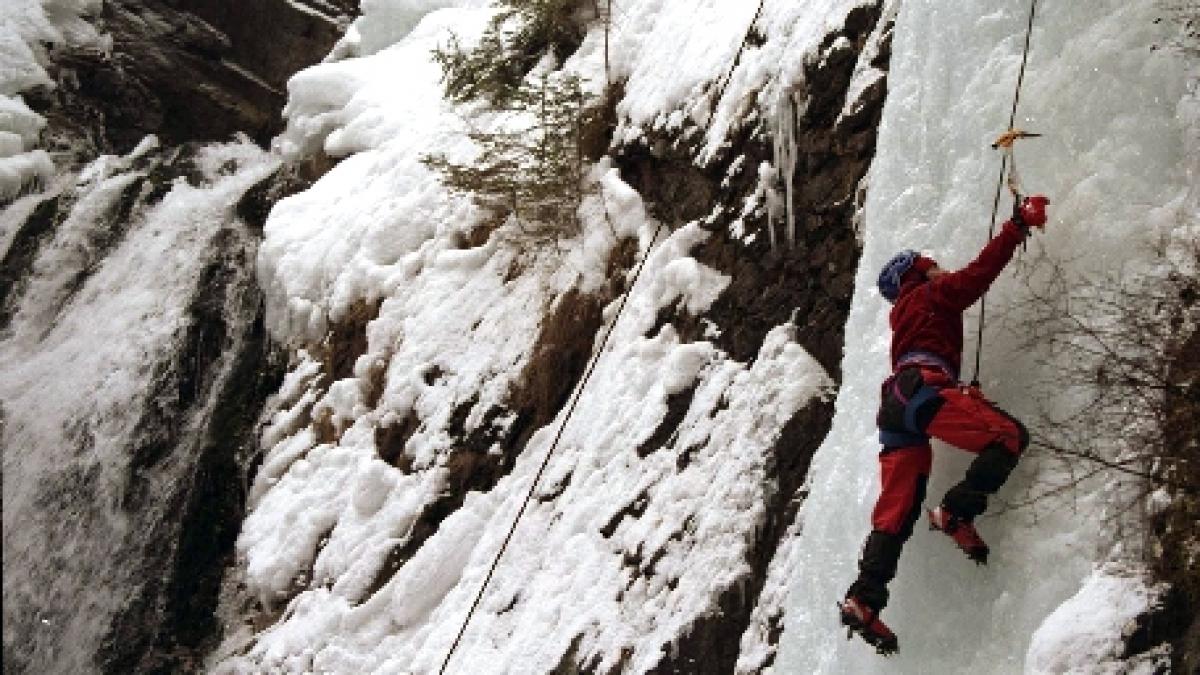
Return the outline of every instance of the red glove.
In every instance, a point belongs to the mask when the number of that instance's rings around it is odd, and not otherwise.
[[[1046,207],[1049,203],[1048,198],[1043,195],[1033,195],[1023,199],[1017,211],[1020,223],[1027,227],[1032,227],[1043,228],[1047,220],[1046,211]]]

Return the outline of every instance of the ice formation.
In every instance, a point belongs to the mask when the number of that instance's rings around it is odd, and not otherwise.
[[[855,559],[866,532],[878,482],[873,408],[887,364],[886,304],[873,287],[876,271],[897,249],[918,247],[952,268],[967,262],[984,243],[999,159],[987,145],[1007,120],[1020,59],[1027,2],[959,2],[952,9],[936,2],[903,2],[896,26],[887,99],[866,207],[865,243],[846,335],[844,373],[833,429],[814,459],[809,479],[813,490],[802,512],[805,527],[795,543],[796,568],[780,662],[782,672],[1019,672],[1025,667],[1031,636],[1038,630],[1041,654],[1057,636],[1069,650],[1072,626],[1038,627],[1070,620],[1052,610],[1075,593],[1093,561],[1109,555],[1106,529],[1096,526],[1104,508],[1106,485],[1086,484],[1068,500],[1050,500],[979,521],[996,557],[985,569],[969,565],[949,543],[920,527],[905,550],[885,617],[900,636],[901,654],[884,662],[831,627],[831,608],[855,575]],[[1104,2],[1084,5],[1041,3],[1016,125],[1047,134],[1017,149],[1025,187],[1050,195],[1052,221],[1031,245],[1028,258],[1043,252],[1079,273],[1109,270],[1144,271],[1155,241],[1181,236],[1176,223],[1196,219],[1195,156],[1186,152],[1196,126],[1186,101],[1184,61],[1151,48],[1168,35],[1155,22],[1154,3]],[[982,379],[988,395],[1020,418],[1032,416],[1034,395],[1024,384],[1038,379],[1037,362],[1052,356],[1018,350],[1022,317],[1013,304],[1026,271],[1005,273],[991,292]],[[1015,501],[1034,485],[1054,484],[1061,469],[1035,452],[1024,460],[1001,495]],[[936,500],[965,469],[965,453],[937,445],[929,501]],[[1028,664],[1035,673],[1043,661],[1034,657]]]
[[[1136,619],[1147,608],[1161,601],[1165,588],[1147,583],[1138,570],[1109,565],[1094,569],[1084,580],[1078,592],[1054,610],[1033,634],[1024,669],[1031,673],[1100,672],[1146,674],[1169,671],[1170,663],[1166,649],[1159,648],[1131,659],[1125,657],[1123,640],[1113,638],[1128,638],[1137,626]]]

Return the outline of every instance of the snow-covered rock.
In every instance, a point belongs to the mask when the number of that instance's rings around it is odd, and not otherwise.
[[[1161,648],[1130,660],[1127,651],[1128,640],[1137,628],[1137,619],[1162,600],[1166,590],[1162,585],[1148,585],[1146,571],[1108,566],[1093,570],[1077,593],[1054,610],[1032,634],[1024,668],[1030,673],[1096,673],[1149,674],[1162,672],[1170,667],[1169,651]]]
[[[437,671],[526,494],[534,494],[450,665],[454,672],[541,672],[561,668],[726,672],[740,659],[763,666],[774,658],[787,570],[781,565],[810,453],[825,431],[854,256],[853,197],[871,156],[873,125],[841,135],[834,129],[863,44],[886,35],[875,3],[827,2],[804,7],[645,1],[616,8],[609,41],[611,77],[624,81],[610,153],[589,171],[579,233],[550,250],[513,246],[512,220],[483,241],[473,235],[488,216],[465,197],[449,193],[422,156],[471,157],[470,129],[516,123],[513,117],[445,103],[431,50],[454,36],[471,45],[494,11],[471,3],[431,12],[392,46],[345,53],[294,77],[280,149],[288,157],[332,156],[341,161],[310,189],[281,202],[270,214],[260,260],[273,334],[307,353],[305,382],[279,409],[238,548],[241,597],[258,609],[217,654],[216,670]],[[762,110],[808,81],[822,82],[795,114],[810,157],[828,157],[820,185],[797,187],[792,249],[772,250],[762,195],[780,186],[762,183],[757,167],[770,156],[772,130]],[[597,24],[563,66],[597,92],[605,86],[604,34]],[[877,116],[882,91],[862,103]],[[589,357],[597,360],[585,387],[581,382]],[[376,18],[368,7],[359,30]]]

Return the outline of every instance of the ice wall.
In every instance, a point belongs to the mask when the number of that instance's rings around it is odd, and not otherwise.
[[[810,474],[811,496],[802,509],[803,530],[795,545],[796,567],[778,672],[795,673],[1009,673],[1023,670],[1032,634],[1058,605],[1076,592],[1094,562],[1113,553],[1104,522],[1107,481],[1088,482],[1065,497],[980,520],[979,528],[994,550],[987,568],[972,565],[944,537],[920,527],[906,547],[885,619],[899,635],[900,655],[884,660],[839,629],[834,605],[856,574],[855,563],[878,487],[874,417],[879,382],[887,373],[887,305],[874,288],[878,268],[899,248],[919,248],[951,268],[967,262],[984,242],[1000,158],[987,146],[1008,120],[1029,3],[977,1],[949,3],[912,1],[902,3],[896,28],[887,99],[865,213],[865,244],[848,326],[841,388],[832,432],[818,452]],[[1018,162],[1027,188],[1051,197],[1051,222],[1031,243],[1026,261],[1043,251],[1077,274],[1102,270],[1141,274],[1151,263],[1148,247],[1186,220],[1196,220],[1195,202],[1185,197],[1197,180],[1187,142],[1194,150],[1195,118],[1185,115],[1186,63],[1178,54],[1151,48],[1166,41],[1171,27],[1157,24],[1155,2],[1040,3],[1017,125],[1046,135],[1018,147]],[[1019,292],[1018,273],[1008,270],[991,292],[982,379],[987,395],[1019,417],[1030,417],[1035,396],[1054,393],[1026,389],[1039,375],[1034,363],[1056,355],[1018,350],[1023,315],[1013,304]],[[1033,451],[999,496],[1016,502],[1029,488],[1062,478],[1056,465]],[[935,466],[929,490],[931,504],[963,473],[967,459],[960,451],[935,444]]]

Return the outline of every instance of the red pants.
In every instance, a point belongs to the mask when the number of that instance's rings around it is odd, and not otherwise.
[[[957,386],[939,387],[939,405],[923,430],[929,436],[976,454],[991,446],[1001,446],[1014,457],[1020,454],[1028,442],[1026,431],[1017,420],[993,405],[976,392]],[[932,463],[932,450],[928,443],[886,449],[880,455],[882,475],[880,496],[872,514],[872,528],[891,534],[903,533],[906,539],[918,515]],[[973,465],[972,470],[980,475],[976,482],[984,493],[994,482],[997,489],[1007,476],[1007,470],[1000,476],[991,477],[987,475],[989,468],[986,463],[977,469]],[[973,479],[969,470],[968,481]]]

